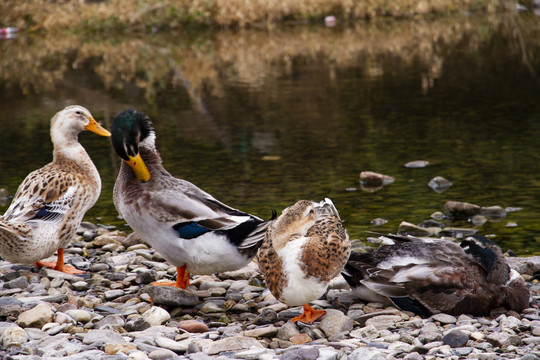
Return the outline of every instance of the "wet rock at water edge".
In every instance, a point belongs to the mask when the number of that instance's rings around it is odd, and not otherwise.
[[[459,220],[464,220],[476,215],[480,214],[480,206],[478,205],[465,202],[455,201],[447,201],[444,206],[444,214],[448,217],[452,219]]]
[[[404,166],[407,168],[423,168],[429,165],[430,163],[429,161],[423,160],[414,160],[416,161],[411,161],[406,163]]]
[[[438,193],[442,193],[449,189],[453,184],[453,183],[443,177],[439,176],[435,177],[429,181],[428,186],[434,191]]]
[[[481,207],[480,211],[480,215],[490,218],[505,218],[507,215],[507,211],[500,206],[496,205],[497,206]]]
[[[507,211],[500,206],[481,206],[465,202],[455,201],[447,201],[444,206],[444,213],[446,217],[451,219],[458,220],[465,220],[477,216],[481,216],[492,219],[501,219],[507,217]]]
[[[389,221],[388,220],[381,218],[376,218],[372,220],[371,219],[370,223],[376,226],[380,226],[385,224]]]
[[[394,177],[374,172],[370,171],[362,171],[360,174],[360,182],[362,190],[369,192],[374,192],[380,189],[384,186],[392,183],[395,181]]]
[[[433,233],[430,228],[426,228],[420,227],[408,222],[404,221],[402,222],[401,222],[398,229],[398,233],[404,235],[409,235],[419,237],[423,237],[433,235]]]

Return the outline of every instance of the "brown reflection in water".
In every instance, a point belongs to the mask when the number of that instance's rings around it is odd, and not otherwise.
[[[69,91],[78,85],[66,79],[67,71],[89,65],[101,80],[107,90],[126,91],[127,83],[143,91],[148,103],[154,102],[160,91],[169,87],[185,88],[194,107],[201,113],[207,112],[201,97],[202,92],[217,97],[223,96],[223,79],[233,78],[249,87],[257,88],[267,79],[290,74],[294,61],[322,62],[328,65],[330,76],[334,70],[362,60],[364,77],[374,79],[394,70],[382,67],[380,56],[391,56],[399,58],[400,70],[418,62],[425,70],[421,81],[426,92],[441,73],[445,54],[455,50],[472,52],[494,32],[506,32],[513,51],[522,55],[523,63],[531,68],[531,57],[538,57],[540,45],[537,37],[527,35],[538,29],[525,19],[509,16],[502,18],[494,17],[477,20],[469,18],[456,18],[433,22],[425,21],[381,22],[363,23],[355,27],[343,29],[309,28],[276,29],[267,32],[257,31],[224,31],[193,38],[180,34],[173,37],[157,36],[143,36],[123,38],[87,39],[76,36],[22,37],[0,43],[1,53],[10,55],[0,57],[0,78],[6,85],[19,87],[24,94]],[[102,101],[96,92],[98,105]]]

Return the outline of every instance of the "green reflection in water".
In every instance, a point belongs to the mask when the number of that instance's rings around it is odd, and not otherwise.
[[[505,219],[476,227],[480,233],[496,235],[499,244],[520,254],[540,254],[539,189],[540,106],[538,101],[539,85],[534,69],[540,70],[540,58],[532,56],[525,63],[503,21],[457,19],[426,24],[424,29],[416,23],[377,24],[354,30],[296,29],[275,33],[223,33],[177,42],[157,37],[139,43],[134,39],[119,39],[109,43],[89,43],[85,50],[65,52],[55,48],[41,57],[37,49],[35,58],[48,58],[52,86],[39,87],[40,73],[32,77],[25,61],[9,63],[12,70],[22,69],[19,76],[3,74],[0,90],[0,141],[5,148],[0,154],[0,185],[13,193],[26,174],[50,161],[52,148],[48,133],[48,119],[66,104],[77,103],[87,106],[107,127],[116,113],[129,106],[149,113],[154,120],[164,164],[174,175],[188,179],[229,205],[268,218],[272,209],[280,210],[300,199],[333,198],[352,238],[366,238],[365,230],[395,232],[401,220],[419,224],[450,200],[467,201],[484,206],[521,207]],[[87,215],[87,219],[126,228],[112,205],[112,189],[119,161],[107,140],[86,132],[79,137],[102,174],[103,191],[98,203]],[[374,193],[360,191],[358,175],[364,169],[395,176],[396,182]],[[440,195],[426,185],[436,175],[447,177],[455,185]],[[421,169],[408,169],[403,166],[407,161],[428,159],[432,165]],[[389,220],[379,228],[369,222],[376,217]],[[22,44],[23,54],[36,49],[40,44]],[[446,225],[472,227],[468,222],[454,222]],[[506,227],[509,222],[516,222],[518,227]],[[402,35],[399,45],[391,42]]]

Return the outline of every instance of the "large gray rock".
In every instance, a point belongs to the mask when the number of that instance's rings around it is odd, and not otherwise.
[[[287,341],[292,337],[296,335],[300,334],[300,332],[296,324],[291,322],[287,322],[279,328],[277,334],[277,338],[283,340],[287,340]]]
[[[288,350],[282,354],[281,360],[318,360],[320,353],[318,348],[312,347],[307,348],[300,348]]]
[[[211,343],[205,345],[202,350],[205,354],[210,355],[214,355],[223,352],[243,350],[255,348],[264,348],[256,339],[249,337],[239,336],[235,336],[215,341]]]
[[[457,322],[457,318],[451,315],[443,313],[439,313],[432,316],[432,320],[439,322],[443,324],[454,324]]]
[[[84,336],[83,341],[84,344],[119,344],[126,343],[126,340],[118,333],[114,331],[110,330],[91,330]]]
[[[355,350],[350,354],[348,356],[348,360],[387,360],[389,357],[388,353],[380,349],[369,347],[360,348]]]
[[[502,347],[506,347],[512,345],[516,346],[521,344],[521,340],[519,336],[515,335],[512,335],[508,333],[504,332],[500,331],[502,332],[495,332],[491,334],[488,334],[487,338],[486,339],[487,341],[495,346]]]
[[[14,346],[20,347],[28,341],[28,335],[21,327],[14,325],[14,326],[7,328],[2,334],[0,338],[2,345],[7,348]]]
[[[535,273],[540,272],[540,256],[532,256],[528,257],[510,257],[506,258],[507,262],[511,268],[522,274],[534,275]]]
[[[381,315],[370,318],[366,322],[366,326],[370,326],[370,325],[374,326],[377,330],[384,330],[396,327],[402,320],[401,316],[395,315]]]
[[[168,286],[147,286],[141,291],[147,293],[151,298],[153,303],[157,305],[162,305],[174,307],[193,306],[197,305],[199,302],[199,297],[189,291],[182,289],[174,287]]]
[[[266,326],[253,329],[244,331],[244,336],[253,337],[273,337],[277,334],[278,330],[275,326],[271,325],[270,326]]]
[[[322,331],[324,332],[327,337],[330,337],[337,334],[346,332],[347,333],[353,329],[353,320],[349,318],[339,310],[332,309],[328,309],[326,315],[324,315],[319,326]]]
[[[35,307],[20,314],[17,320],[17,324],[24,328],[29,327],[41,328],[44,325],[51,322],[54,314],[52,310],[52,305],[48,303],[42,303],[35,306]]]

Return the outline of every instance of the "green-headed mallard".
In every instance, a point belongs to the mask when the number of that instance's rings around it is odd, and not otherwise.
[[[132,110],[125,110],[115,117],[112,127],[112,143],[117,153],[123,160],[114,188],[114,203],[119,213],[136,233],[149,244],[171,264],[177,267],[177,282],[164,284],[185,288],[189,285],[189,273],[206,274],[234,270],[244,266],[251,261],[260,245],[269,222],[231,207],[219,201],[190,182],[174,177],[163,167],[161,157],[155,145],[156,136],[150,120],[146,114]]]

